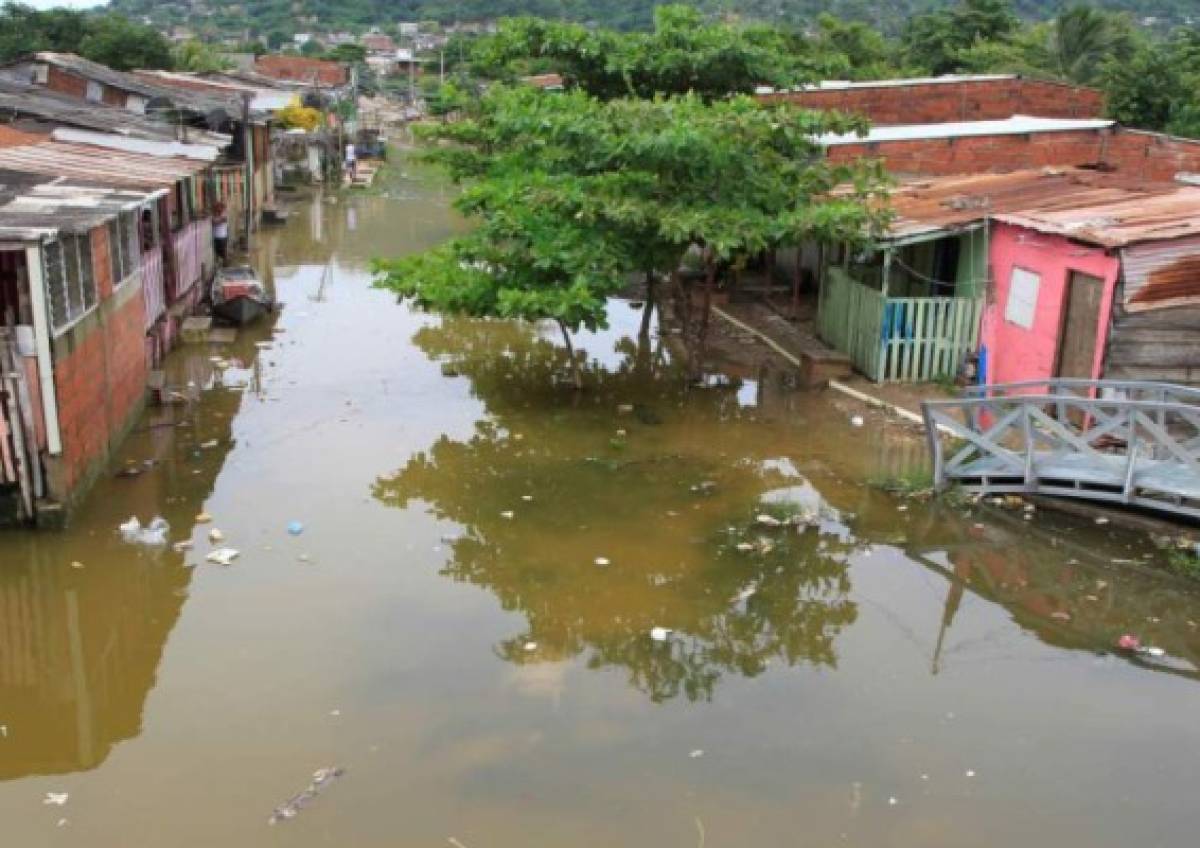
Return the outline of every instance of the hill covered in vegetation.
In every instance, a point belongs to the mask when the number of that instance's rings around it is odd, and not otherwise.
[[[520,15],[594,23],[616,29],[646,29],[652,24],[653,10],[662,0],[172,0],[112,0],[111,9],[163,26],[182,25],[205,34],[274,36],[278,44],[298,31],[360,30],[373,26],[387,28],[400,21],[435,21],[442,24],[482,21]],[[705,0],[687,4],[708,12],[800,27],[810,26],[819,13],[829,13],[841,19],[868,23],[886,33],[898,33],[912,16],[953,5],[951,0]],[[1141,26],[1164,29],[1177,24],[1200,23],[1200,9],[1194,0],[1099,0],[1088,5],[1130,13]],[[1068,5],[1067,0],[1015,0],[1015,13],[1028,20],[1050,19]]]

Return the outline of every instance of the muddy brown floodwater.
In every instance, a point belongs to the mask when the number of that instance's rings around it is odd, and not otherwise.
[[[419,315],[370,287],[369,258],[427,248],[458,229],[446,187],[415,165],[401,163],[389,187],[374,196],[298,202],[288,227],[262,234],[260,263],[287,308],[229,349],[183,349],[170,360],[170,381],[195,401],[150,412],[65,534],[0,534],[0,844],[7,846],[465,846],[469,847],[789,845],[936,846],[1178,846],[1195,844],[1200,757],[1200,601],[1185,583],[1132,563],[1152,556],[1144,539],[1064,518],[904,502],[864,484],[869,478],[922,464],[923,444],[872,419],[858,429],[833,399],[735,375],[689,390],[657,339],[637,344],[638,311],[614,301],[611,329],[583,337],[589,390],[575,394],[555,331]],[[126,545],[115,528],[130,516],[167,518],[172,542],[192,540],[191,552]],[[800,510],[818,517],[804,533],[755,527],[756,515]],[[205,563],[213,526],[242,554],[230,567]],[[1123,654],[1112,647],[1123,632],[1163,650],[1161,656]]]

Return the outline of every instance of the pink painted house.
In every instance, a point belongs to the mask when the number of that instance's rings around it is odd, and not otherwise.
[[[988,383],[1006,383],[1064,377],[1097,379],[1102,376],[1114,295],[1121,270],[1120,256],[1106,249],[1008,223],[993,222],[989,254],[993,282],[982,317],[980,361]]]
[[[821,282],[816,325],[823,341],[851,356],[856,367],[874,381],[919,381],[961,377],[991,384],[1043,381],[1060,378],[1200,383],[1200,176],[1153,182],[1085,168],[1042,168],[1007,173],[911,178],[890,193],[891,221],[869,251],[837,249],[801,252],[796,265],[804,269],[807,255],[817,257],[812,273]]]

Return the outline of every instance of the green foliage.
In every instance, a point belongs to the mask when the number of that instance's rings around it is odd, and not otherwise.
[[[278,28],[289,38],[298,31],[360,31],[372,25],[388,25],[396,21],[433,21],[445,24],[485,21],[524,15],[602,25],[624,31],[650,28],[658,0],[337,0],[205,0],[203,13],[192,12],[191,3],[165,3],[160,0],[112,0],[114,9],[132,17],[150,16],[156,26],[186,23],[198,31],[207,26],[213,35],[238,35],[249,23],[265,33]],[[890,35],[899,31],[907,20],[919,14],[951,6],[956,0],[889,0],[875,3],[868,0],[693,0],[689,4],[710,16],[731,16],[807,31],[819,14],[827,13],[844,20],[862,22]],[[1154,16],[1166,27],[1180,24],[1196,14],[1195,0],[1096,0],[1089,4],[1106,10],[1131,12],[1138,17]],[[1023,19],[1047,20],[1067,5],[1061,0],[1016,0],[1013,7]],[[316,25],[307,22],[310,17],[318,20]]]
[[[878,79],[890,75],[893,70],[894,51],[892,45],[875,29],[860,21],[842,21],[826,12],[818,17],[816,31],[811,40],[799,48],[810,50],[814,58],[812,65],[824,65],[830,72],[821,76],[861,80]]]
[[[120,15],[105,15],[90,21],[87,33],[78,46],[77,52],[86,58],[117,70],[125,71],[137,69],[169,69],[174,66],[169,43],[153,28],[132,22]]]
[[[1005,41],[1018,30],[1019,23],[1008,0],[960,0],[959,4],[951,8],[911,18],[905,28],[902,39],[904,55],[909,63],[917,67],[924,67],[934,74],[952,73],[959,68],[959,53],[983,42]]]
[[[225,70],[232,65],[226,60],[212,47],[196,39],[191,39],[176,46],[173,51],[173,65],[177,70],[191,72],[211,72]]]
[[[1194,579],[1200,578],[1200,557],[1194,549],[1187,549],[1173,548],[1167,551],[1166,560],[1169,569],[1179,575]]]
[[[649,97],[659,94],[696,93],[708,98],[724,97],[734,93],[752,93],[762,83],[789,86],[813,76],[796,55],[788,53],[788,41],[779,31],[761,26],[743,26],[709,22],[696,10],[680,4],[656,8],[654,30],[645,33],[621,34],[614,31],[534,18],[521,18],[502,22],[498,34],[479,40],[474,51],[476,69],[488,76],[503,78],[550,68],[562,73],[565,84],[603,99],[626,96]],[[533,67],[531,62],[545,61],[544,68]]]
[[[1104,81],[1107,94],[1109,115],[1126,125],[1155,130],[1165,129],[1179,109],[1177,102],[1182,81],[1179,70],[1168,53],[1144,45],[1124,61],[1111,61],[1104,67]]]
[[[689,244],[704,245],[715,259],[728,261],[806,237],[859,240],[880,222],[867,199],[879,192],[880,172],[869,166],[839,166],[828,163],[811,139],[824,132],[863,129],[862,124],[848,118],[781,108],[764,109],[747,96],[709,103],[695,93],[671,98],[601,100],[578,90],[550,95],[529,87],[495,86],[477,103],[474,115],[432,131],[441,144],[430,155],[459,180],[469,180],[457,207],[479,224],[472,233],[433,252],[379,265],[380,284],[427,308],[468,315],[552,319],[571,329],[604,325],[606,299],[625,285],[628,273],[671,270]],[[831,198],[829,191],[839,183],[858,190]]]
[[[1127,16],[1109,14],[1090,6],[1074,5],[1062,12],[1053,23],[1050,53],[1053,69],[1056,75],[1078,83],[1091,84],[1098,81],[1102,65],[1106,62],[1121,62],[1127,60],[1135,48],[1135,38],[1131,22]]]
[[[363,46],[356,44],[341,44],[332,48],[326,53],[325,58],[335,61],[353,64],[359,64],[365,62],[366,56],[366,50]]]
[[[132,22],[120,14],[93,15],[65,9],[38,11],[27,5],[9,2],[0,7],[0,61],[11,59],[26,53],[41,51],[73,52],[118,70],[145,69],[170,69],[173,65],[170,45],[154,28]]]

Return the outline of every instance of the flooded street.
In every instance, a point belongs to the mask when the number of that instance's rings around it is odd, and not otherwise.
[[[1194,787],[1200,779],[1200,594],[1148,562],[1146,538],[1064,517],[906,501],[865,484],[924,463],[924,441],[869,419],[860,429],[830,396],[734,376],[689,389],[658,338],[638,345],[639,310],[615,301],[609,330],[577,339],[588,358],[585,393],[574,392],[557,329],[419,315],[371,286],[370,259],[428,248],[459,229],[449,189],[411,163],[382,191],[332,202],[297,200],[287,228],[263,231],[258,264],[286,308],[229,347],[184,347],[169,360],[169,382],[195,401],[151,410],[65,534],[0,534],[0,817],[4,846],[436,846],[440,847],[815,845],[912,846],[1177,846],[1195,843]],[[189,552],[127,544],[116,530],[128,517],[164,516]],[[760,526],[758,515],[811,514],[806,531]],[[1164,655],[1126,655],[1112,647],[1128,632]],[[241,551],[228,568],[204,561],[220,545]]]

